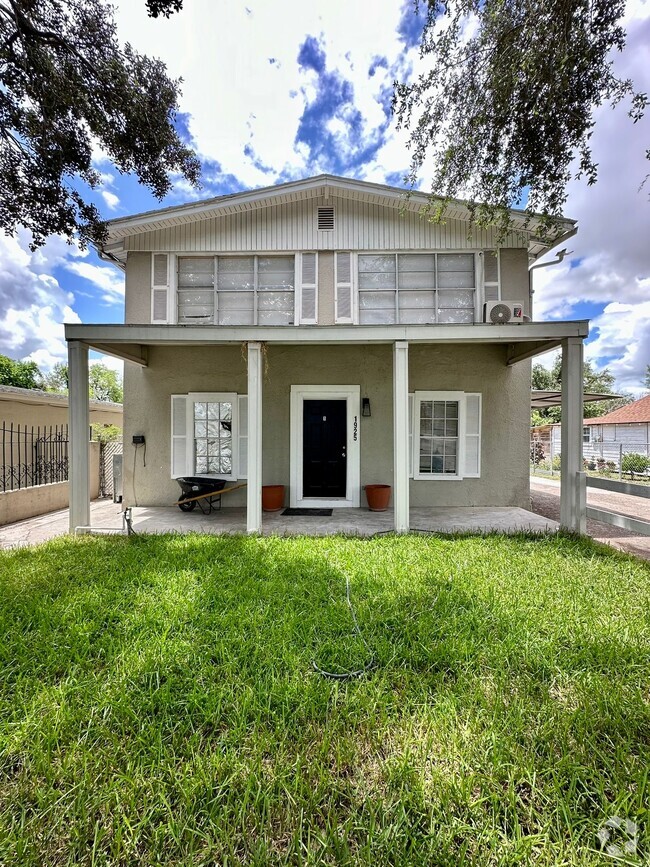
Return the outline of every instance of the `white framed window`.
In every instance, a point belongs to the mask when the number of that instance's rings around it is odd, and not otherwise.
[[[481,429],[481,397],[479,393],[418,391],[409,396],[410,412],[411,477],[417,480],[458,480],[480,477]]]
[[[183,395],[171,395],[171,474],[174,479],[180,476],[204,476],[233,480],[246,477],[247,429],[247,396],[233,393],[191,393]]]
[[[390,253],[358,255],[358,299],[360,324],[405,324],[472,323],[475,318],[477,280],[476,257],[474,253]]]
[[[584,444],[588,444],[591,443],[592,426],[583,426],[583,435],[582,439]]]
[[[296,257],[291,255],[256,256],[234,256],[177,256],[177,324],[240,325],[293,325],[295,320]]]

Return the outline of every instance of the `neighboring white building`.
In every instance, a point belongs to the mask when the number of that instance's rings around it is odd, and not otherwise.
[[[502,302],[504,310],[530,312],[528,264],[576,229],[567,219],[553,244],[543,244],[536,235],[537,222],[513,210],[514,231],[498,245],[495,231],[472,228],[465,204],[451,203],[443,224],[430,223],[420,212],[428,197],[376,184],[326,175],[111,221],[104,254],[126,271],[125,325],[67,325],[72,391],[79,397],[74,416],[82,430],[88,347],[126,359],[124,386],[125,444],[144,436],[148,455],[126,444],[124,500],[142,505],[168,505],[178,497],[177,476],[206,475],[247,482],[247,488],[228,497],[228,506],[247,505],[249,532],[261,529],[261,484],[285,484],[291,506],[364,506],[363,487],[374,482],[392,484],[396,530],[409,527],[409,506],[529,506],[530,358],[555,347],[563,347],[573,428],[566,431],[568,459],[577,473],[582,412],[580,365],[587,322],[512,322],[496,325],[484,320],[486,302]],[[70,520],[85,523],[84,454],[78,452],[79,498]],[[566,482],[565,507],[575,504],[571,483]]]

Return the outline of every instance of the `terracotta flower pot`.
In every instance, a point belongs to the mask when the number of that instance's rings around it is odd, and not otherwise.
[[[365,490],[369,508],[372,511],[386,511],[390,500],[391,492],[391,486],[386,484],[373,484],[365,486]]]
[[[285,487],[284,485],[267,485],[262,487],[262,510],[270,512],[278,511],[283,508]]]

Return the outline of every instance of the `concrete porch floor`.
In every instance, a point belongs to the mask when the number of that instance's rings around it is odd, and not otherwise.
[[[414,508],[410,512],[411,529],[447,533],[462,531],[477,532],[496,531],[510,533],[521,531],[552,532],[559,528],[556,522],[519,508],[480,507],[452,508]],[[365,508],[353,509],[334,509],[331,516],[283,516],[281,512],[263,513],[263,534],[320,536],[341,533],[365,536],[384,531],[392,531],[394,526],[393,511],[371,512]],[[228,508],[206,515],[197,512],[183,513],[178,509],[163,507],[133,507],[133,530],[144,532],[171,532],[237,533],[246,531],[246,511],[242,508]]]
[[[411,508],[411,529],[437,532],[487,532],[493,530],[508,533],[521,531],[552,532],[558,530],[558,522],[519,508],[487,507],[449,508],[415,508]],[[368,535],[393,529],[393,512],[373,513],[365,508],[355,509],[334,509],[331,517],[286,517],[279,513],[263,513],[263,534],[294,535],[301,534],[319,536],[340,533]],[[185,514],[175,507],[133,507],[133,528],[136,532],[153,533],[159,532],[242,533],[246,531],[246,509],[227,508],[205,515],[197,511]],[[37,544],[68,532],[68,509],[22,521],[0,528],[0,548],[11,548]],[[121,506],[108,499],[91,502],[91,526],[99,532],[103,530],[120,530],[123,526]]]
[[[411,529],[440,533],[497,531],[504,533],[515,533],[523,530],[540,533],[555,532],[558,528],[557,522],[522,509],[495,507],[469,508],[411,509]],[[393,512],[371,512],[365,509],[334,509],[331,517],[284,517],[281,512],[264,512],[262,532],[266,534],[324,536],[340,532],[366,536],[393,530]],[[179,508],[162,506],[133,506],[133,530],[142,533],[246,533],[246,509],[224,509],[205,515],[200,512],[181,512]],[[68,532],[68,509],[63,510],[0,528],[0,548],[12,548],[38,544]],[[96,500],[91,505],[91,526],[96,532],[121,530],[123,525],[121,506],[109,500]]]

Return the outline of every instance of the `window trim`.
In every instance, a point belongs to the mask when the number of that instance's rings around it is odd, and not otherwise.
[[[474,306],[466,309],[471,311],[472,317],[470,321],[457,324],[469,324],[480,320],[482,308],[479,303],[484,291],[483,284],[483,265],[481,257],[482,249],[444,249],[412,250],[404,249],[394,250],[357,250],[355,263],[353,292],[357,314],[356,322],[360,325],[361,313],[361,292],[374,290],[361,290],[360,284],[359,259],[364,256],[395,256],[395,289],[374,291],[394,292],[395,303],[394,307],[395,323],[377,323],[385,325],[402,325],[410,323],[399,323],[399,297],[400,291],[407,293],[419,290],[409,289],[400,290],[399,282],[399,255],[433,255],[435,263],[435,280],[436,286],[430,290],[434,293],[435,307],[434,306],[435,321],[428,325],[447,324],[457,323],[441,323],[438,319],[438,291],[453,291],[453,289],[438,286],[438,272],[437,259],[438,255],[472,255],[474,260],[474,287],[460,289],[460,291],[471,291],[474,295]]]
[[[426,481],[433,480],[458,481],[463,479],[463,471],[465,459],[465,433],[466,419],[465,392],[457,391],[415,391],[413,405],[413,479]],[[456,474],[442,473],[421,473],[419,469],[419,453],[421,434],[417,433],[418,427],[416,423],[420,417],[420,406],[423,401],[442,401],[458,403],[458,429],[457,470]]]
[[[173,285],[170,281],[170,293],[173,297],[174,323],[188,325],[192,323],[179,323],[179,311],[178,294],[182,289],[178,284],[178,274],[180,259],[213,259],[213,291],[215,302],[213,308],[213,321],[209,323],[197,323],[197,327],[251,327],[251,325],[243,325],[223,326],[214,321],[214,314],[218,312],[218,260],[226,258],[254,258],[253,317],[253,326],[258,326],[258,296],[259,292],[258,281],[258,258],[271,258],[292,257],[294,261],[293,310],[293,320],[285,325],[272,327],[291,327],[299,323],[298,318],[300,311],[299,304],[300,276],[298,271],[301,266],[301,261],[297,251],[282,251],[278,250],[267,253],[243,251],[231,252],[224,251],[216,253],[201,253],[184,252],[173,254],[169,254],[171,261],[169,265],[173,279]]]

